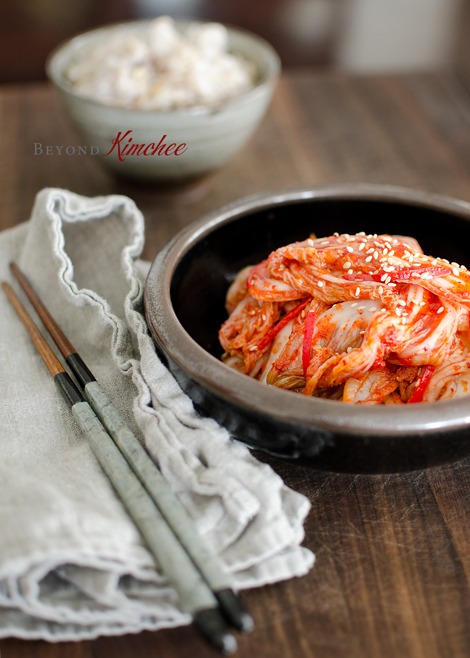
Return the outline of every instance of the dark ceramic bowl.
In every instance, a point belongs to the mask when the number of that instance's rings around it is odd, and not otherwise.
[[[173,374],[201,413],[215,418],[239,440],[253,448],[286,458],[300,460],[320,469],[354,472],[392,472],[412,470],[457,460],[470,454],[470,397],[447,401],[400,406],[351,405],[329,400],[307,397],[263,384],[233,370],[219,360],[222,351],[218,341],[218,330],[226,315],[224,304],[226,290],[237,272],[246,265],[257,263],[278,247],[303,238],[313,232],[319,236],[348,232],[407,234],[417,238],[425,252],[470,266],[470,203],[396,187],[367,185],[348,185],[323,189],[297,190],[242,199],[194,223],[178,234],[158,256],[150,269],[145,290],[146,318],[157,347]]]

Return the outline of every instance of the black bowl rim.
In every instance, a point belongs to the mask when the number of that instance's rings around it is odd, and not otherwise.
[[[255,414],[264,414],[280,422],[347,435],[385,437],[399,437],[413,434],[428,435],[470,427],[470,400],[466,398],[399,407],[378,405],[350,405],[334,401],[306,397],[263,384],[235,371],[210,354],[195,341],[180,324],[171,302],[170,290],[173,273],[183,257],[196,243],[219,227],[253,212],[273,206],[321,200],[372,200],[420,206],[448,213],[470,221],[470,202],[441,195],[398,186],[365,183],[355,183],[313,188],[295,188],[244,197],[220,208],[193,222],[177,234],[156,257],[151,266],[146,281],[144,295],[146,319],[153,338],[164,354],[195,382],[229,404],[234,404]]]

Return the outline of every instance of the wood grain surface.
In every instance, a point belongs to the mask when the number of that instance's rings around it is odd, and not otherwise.
[[[396,184],[470,200],[470,98],[455,77],[444,73],[415,75],[351,77],[298,70],[284,74],[269,112],[256,135],[229,165],[205,181],[187,190],[162,191],[119,183],[106,174],[91,156],[34,155],[34,145],[80,145],[66,122],[53,91],[45,84],[0,87],[0,228],[7,228],[28,219],[37,192],[45,186],[62,187],[90,196],[119,192],[133,197],[146,217],[147,239],[144,256],[150,260],[175,232],[195,218],[241,196],[283,188],[321,186],[352,181]],[[289,486],[309,497],[312,507],[306,523],[304,544],[316,553],[316,565],[306,577],[245,592],[244,598],[255,618],[256,632],[239,640],[239,658],[468,658],[470,654],[470,460],[412,473],[373,476],[326,473],[261,455],[260,459],[271,464]],[[52,643],[7,639],[0,642],[0,658],[148,658],[152,656],[209,658],[218,654],[203,643],[191,627],[73,643]]]

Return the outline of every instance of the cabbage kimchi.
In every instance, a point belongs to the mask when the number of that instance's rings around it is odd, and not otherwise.
[[[463,266],[445,259],[425,255],[415,239],[396,235],[373,235],[362,233],[338,234],[322,238],[313,237],[276,249],[265,261],[241,270],[227,292],[226,303],[228,318],[220,328],[219,339],[224,352],[222,359],[227,365],[261,382],[307,395],[350,403],[399,404],[441,400],[467,395],[470,391],[470,272]]]

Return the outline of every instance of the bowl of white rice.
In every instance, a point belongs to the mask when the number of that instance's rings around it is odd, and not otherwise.
[[[46,64],[47,75],[59,93],[65,112],[82,141],[106,169],[119,176],[141,181],[161,183],[182,182],[202,177],[224,165],[243,147],[255,131],[268,109],[280,70],[280,60],[272,46],[257,35],[238,28],[217,23],[175,20],[166,15],[154,19],[133,21],[101,27],[79,35],[59,46],[50,54]]]

